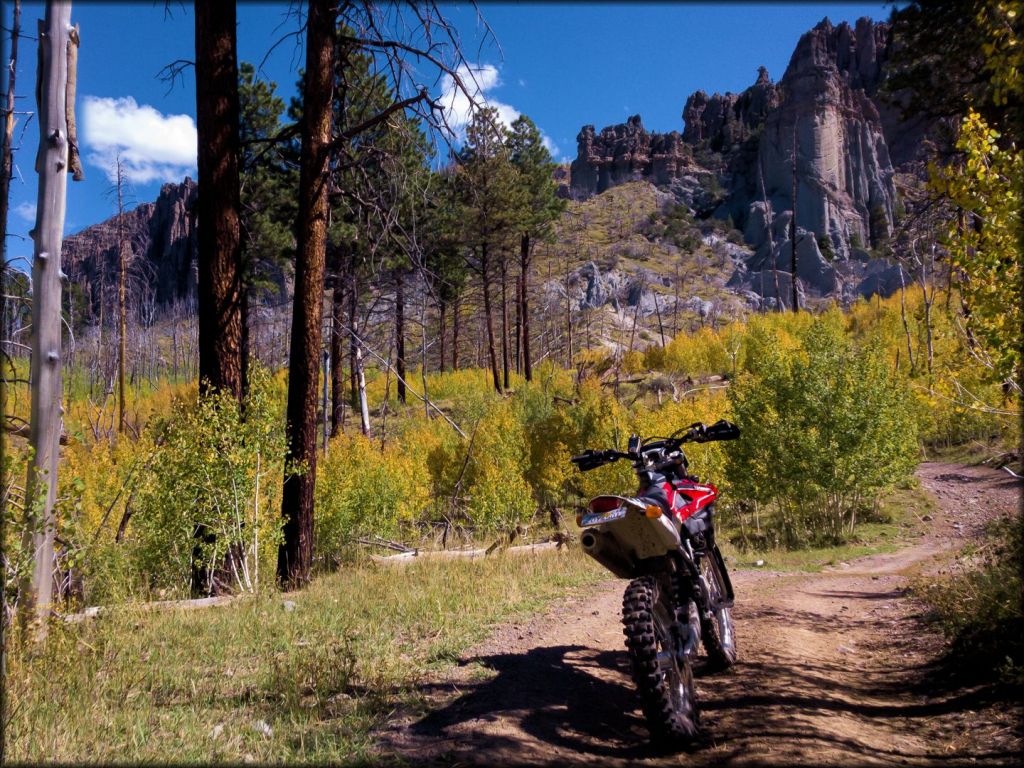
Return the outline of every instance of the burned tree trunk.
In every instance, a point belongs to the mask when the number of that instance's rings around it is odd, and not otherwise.
[[[405,382],[406,370],[405,325],[404,275],[400,268],[396,268],[393,273],[395,284],[395,334],[396,356],[397,388],[398,399],[402,404],[406,404],[406,386]]]
[[[457,372],[459,365],[459,334],[460,326],[461,304],[460,298],[456,296],[452,306],[452,323],[453,327],[452,334],[452,370]]]
[[[242,276],[239,208],[240,202],[238,158],[239,154],[239,112],[235,2],[194,2],[195,15],[196,85],[196,111],[198,135],[198,306],[200,391],[205,394],[215,390],[227,391],[239,399],[242,393]]]
[[[116,171],[117,179],[118,221],[118,239],[119,273],[118,294],[119,316],[119,352],[118,381],[119,397],[118,406],[119,422],[118,430],[122,435],[125,430],[125,416],[126,396],[125,371],[126,367],[127,301],[126,287],[127,269],[127,256],[125,250],[123,227],[123,167],[118,157]]]
[[[438,301],[439,327],[439,372],[445,373],[446,335],[447,331],[446,324],[447,303],[442,300]]]
[[[286,428],[290,459],[303,467],[302,473],[286,472],[282,497],[283,537],[278,556],[278,578],[288,587],[300,587],[309,581],[312,562],[312,541],[317,449],[316,423],[322,311],[328,219],[328,180],[332,119],[335,6],[330,0],[310,0],[308,14],[298,213],[294,303],[293,307]]]
[[[345,412],[344,383],[344,363],[343,340],[345,336],[344,329],[344,277],[341,272],[339,259],[339,268],[335,278],[332,299],[332,313],[330,351],[330,357],[332,364],[331,407],[332,418],[331,423],[331,437],[336,436],[342,432]]]
[[[357,379],[357,358],[358,346],[355,334],[358,327],[357,319],[358,311],[358,285],[353,253],[352,268],[350,278],[349,303],[348,313],[349,323],[349,352],[350,372],[351,406],[354,410],[359,407]]]
[[[530,256],[530,239],[529,234],[522,234],[520,248],[520,259],[521,303],[520,312],[522,320],[522,338],[523,372],[526,381],[532,381],[532,364],[530,348],[530,318],[528,304],[528,279]]]
[[[484,316],[486,331],[488,352],[494,387],[497,393],[502,394],[502,389],[497,360],[493,323],[493,311],[490,290],[490,276],[488,258],[488,245],[484,242],[481,246],[481,254],[480,265],[484,307]]]
[[[21,4],[20,0],[15,0],[13,8],[13,17],[11,33],[11,43],[4,122],[4,137],[0,162],[0,253],[4,258],[2,264],[6,264],[6,233],[9,205],[9,190],[13,167],[13,150],[15,94],[16,72],[18,49],[18,42],[20,35],[20,18]]]
[[[507,390],[510,385],[510,361],[509,338],[509,319],[507,293],[507,258],[502,254],[500,258],[501,293],[501,305],[502,315],[501,319],[502,347],[502,363],[503,387]]]

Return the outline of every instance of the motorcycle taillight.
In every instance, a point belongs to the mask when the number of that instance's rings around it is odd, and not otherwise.
[[[592,513],[601,513],[610,511],[618,508],[621,504],[621,500],[614,497],[597,497],[590,502],[589,509]]]

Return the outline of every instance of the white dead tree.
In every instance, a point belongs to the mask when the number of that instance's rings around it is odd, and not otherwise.
[[[39,23],[39,65],[37,91],[40,137],[35,169],[39,175],[36,224],[33,230],[34,252],[32,271],[31,412],[30,439],[33,455],[28,470],[26,500],[27,521],[25,539],[33,554],[33,569],[21,593],[25,618],[45,618],[49,612],[52,594],[57,476],[62,417],[61,326],[61,248],[66,206],[67,173],[70,169],[78,179],[81,175],[74,126],[74,89],[79,36],[77,27],[70,26],[71,2],[47,1],[44,21]],[[45,621],[39,629],[45,633]]]

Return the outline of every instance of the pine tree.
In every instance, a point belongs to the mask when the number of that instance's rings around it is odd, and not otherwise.
[[[460,198],[464,211],[464,239],[470,250],[468,265],[480,281],[483,296],[488,355],[495,389],[499,393],[503,391],[496,350],[493,315],[493,280],[507,258],[510,237],[518,229],[524,206],[524,194],[515,168],[510,161],[505,144],[506,133],[498,121],[497,109],[486,107],[476,111],[466,130],[466,141],[460,153],[457,174]]]
[[[242,398],[242,321],[241,310],[242,274],[239,217],[239,113],[235,2],[210,2],[195,2],[196,104],[198,142],[198,232],[199,248],[198,263],[200,391],[224,390]]]
[[[282,496],[283,540],[279,548],[277,572],[281,582],[294,588],[309,581],[312,562],[313,517],[317,451],[316,419],[321,339],[322,301],[326,253],[328,213],[328,182],[331,138],[335,16],[333,4],[327,0],[311,0],[307,22],[306,79],[303,90],[305,110],[302,120],[298,217],[296,221],[297,245],[294,304],[291,337],[286,429],[290,459],[295,466],[286,471]]]
[[[537,127],[529,117],[522,115],[512,123],[507,140],[511,161],[519,174],[520,183],[524,189],[526,204],[520,224],[519,252],[520,258],[517,287],[518,317],[517,346],[521,346],[523,373],[527,381],[533,380],[529,333],[528,279],[533,246],[539,241],[548,240],[552,235],[552,225],[565,209],[566,202],[556,196],[557,188],[553,178],[555,166]]]

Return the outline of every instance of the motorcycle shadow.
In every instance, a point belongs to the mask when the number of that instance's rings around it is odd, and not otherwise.
[[[506,764],[514,762],[558,761],[558,753],[622,759],[639,759],[660,753],[650,746],[628,670],[628,661],[624,651],[602,651],[577,645],[562,645],[534,648],[525,653],[489,655],[468,659],[465,663],[477,663],[496,673],[491,679],[459,686],[462,695],[411,725],[412,734],[424,739],[446,741],[454,745],[452,756],[472,764]]]

